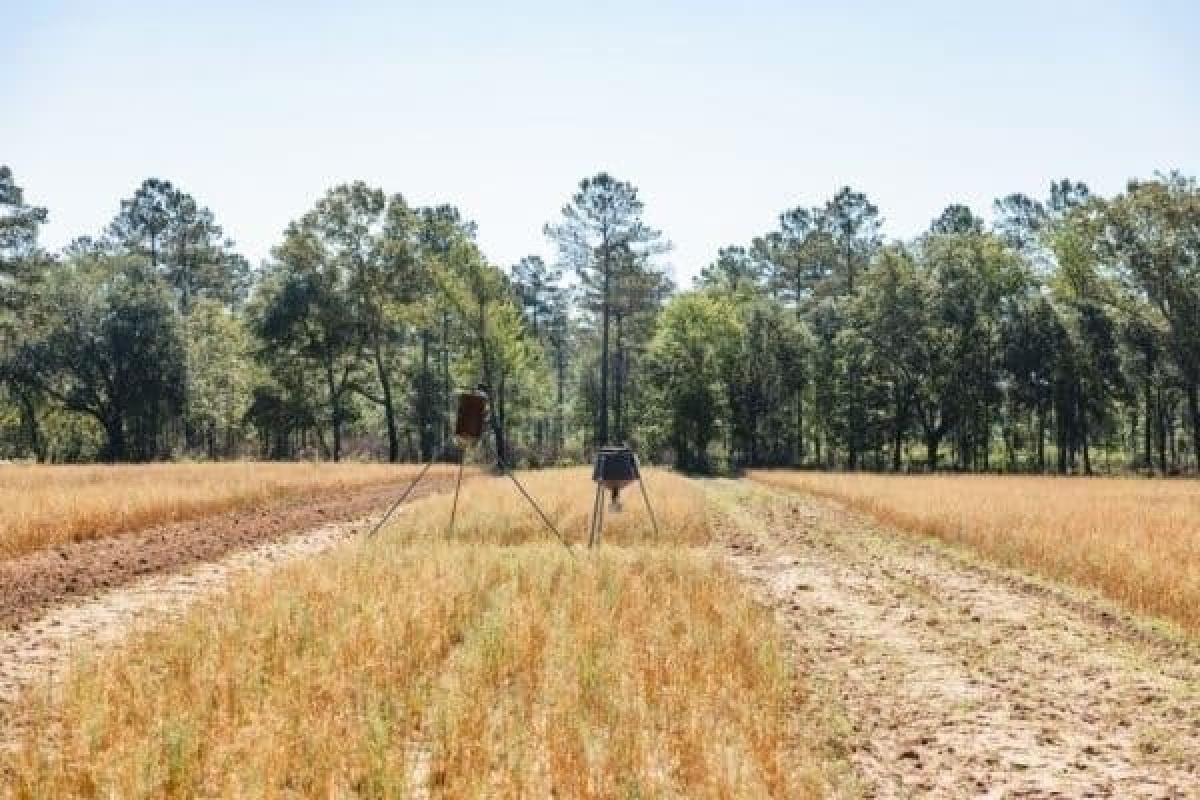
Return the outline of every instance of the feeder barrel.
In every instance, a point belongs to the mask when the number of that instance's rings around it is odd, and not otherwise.
[[[627,447],[602,447],[597,453],[592,480],[603,485],[614,488],[620,488],[640,478],[636,460],[632,451]]]
[[[455,429],[455,435],[462,438],[471,439],[478,439],[482,437],[487,407],[487,396],[480,392],[472,391],[458,393],[458,404]]]

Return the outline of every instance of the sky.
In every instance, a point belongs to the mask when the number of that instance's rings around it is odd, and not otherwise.
[[[78,235],[99,233],[145,177],[167,178],[207,206],[252,262],[268,257],[284,228],[332,185],[360,179],[419,204],[453,203],[478,224],[479,243],[492,262],[507,267],[526,254],[555,254],[542,233],[584,177],[605,170],[638,186],[647,222],[663,231],[675,247],[665,260],[684,285],[724,245],[742,243],[773,228],[784,209],[821,204],[845,184],[865,192],[880,208],[888,237],[911,238],[950,202],[963,202],[987,218],[993,198],[1017,191],[1044,197],[1050,180],[1068,176],[1106,194],[1118,193],[1129,179],[1175,168],[1200,174],[1200,4],[1189,2],[762,2],[341,2],[0,2],[0,162],[11,166],[29,201],[50,209],[42,246],[56,249]]]

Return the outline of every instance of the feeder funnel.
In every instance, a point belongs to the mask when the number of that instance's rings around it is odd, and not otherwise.
[[[458,394],[458,403],[455,430],[455,436],[461,440],[475,441],[481,438],[483,434],[488,401],[487,395],[480,391],[465,391]]]

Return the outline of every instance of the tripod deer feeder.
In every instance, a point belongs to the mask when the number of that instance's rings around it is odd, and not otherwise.
[[[459,452],[455,488],[447,537],[453,533],[462,480],[466,451],[477,444],[485,434],[488,409],[488,396],[485,387],[481,386],[476,389],[458,392],[454,436]],[[545,525],[573,555],[570,545],[512,472],[501,453],[496,453],[496,468],[511,480],[521,494],[537,513]],[[371,531],[369,535],[374,535],[410,494],[434,463],[435,458],[426,464],[402,494]]]
[[[593,471],[593,480],[597,485],[589,533],[589,548],[599,544],[601,537],[604,519],[604,493],[609,492],[611,496],[610,511],[614,513],[621,513],[620,492],[635,481],[639,487],[656,536],[660,535],[657,521],[641,476],[636,456],[627,446],[604,446],[597,453]]]
[[[453,532],[463,472],[466,450],[477,443],[482,437],[485,427],[488,397],[481,389],[459,392],[457,398],[457,410],[454,436],[459,448],[458,468],[448,534]]]

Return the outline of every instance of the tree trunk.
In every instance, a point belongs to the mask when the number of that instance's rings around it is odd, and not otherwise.
[[[1153,458],[1152,451],[1153,429],[1152,424],[1154,418],[1152,396],[1152,386],[1148,378],[1144,386],[1145,418],[1145,422],[1143,434],[1144,444],[1144,461],[1147,470],[1153,471]]]
[[[1039,473],[1045,473],[1046,469],[1045,444],[1046,423],[1044,402],[1039,401],[1037,408],[1037,461]]]
[[[25,429],[30,449],[33,453],[38,463],[46,463],[46,450],[43,437],[42,437],[36,408],[32,398],[28,392],[20,390],[17,394],[21,414],[22,424]]]
[[[990,469],[990,448],[992,437],[991,404],[985,400],[983,406],[982,466],[985,473]]]
[[[1178,470],[1177,438],[1176,433],[1176,421],[1173,407],[1168,414],[1165,423],[1166,435],[1168,446],[1170,469],[1173,474]]]
[[[449,315],[448,311],[442,311],[442,328],[441,333],[442,337],[440,357],[441,361],[441,386],[442,390],[441,405],[443,412],[439,414],[440,423],[440,446],[445,448],[450,437],[450,428],[449,417],[444,411],[451,403],[452,388],[450,384],[449,361]]]
[[[1079,425],[1080,441],[1084,472],[1087,475],[1092,475],[1092,470],[1089,448],[1090,444],[1088,422],[1086,409],[1083,402],[1083,393],[1081,390],[1077,392],[1077,413],[1079,421]]]
[[[600,379],[600,393],[596,437],[598,446],[608,445],[609,441],[608,414],[610,322],[610,288],[611,290],[609,255],[607,246],[604,247],[602,267],[603,272],[602,325]]]
[[[388,458],[390,463],[395,463],[399,461],[399,435],[397,427],[390,377],[390,373],[386,366],[386,359],[382,350],[382,345],[377,334],[377,340],[375,350],[375,358],[378,377],[381,385],[383,404],[388,440]]]
[[[564,413],[565,389],[565,363],[564,342],[560,342],[556,350],[557,371],[556,418],[556,455],[560,454],[565,445],[565,428]]]
[[[1192,446],[1194,467],[1200,471],[1200,388],[1194,380],[1188,384],[1187,391],[1189,413],[1191,420]]]
[[[1011,415],[1008,420],[1004,425],[1003,435],[1006,455],[1006,470],[1011,473],[1017,471],[1017,460],[1016,447],[1017,435]]]
[[[901,471],[902,454],[902,446],[904,430],[904,418],[906,414],[903,402],[898,395],[895,404],[895,411],[894,430],[892,448],[892,471],[897,473]]]
[[[505,427],[505,420],[506,416],[504,382],[502,377],[498,383],[499,387],[496,391],[493,406],[493,411],[489,417],[496,445],[497,458],[500,463],[505,465],[509,464],[508,457],[508,448]]]
[[[106,441],[104,460],[111,462],[120,462],[128,460],[127,446],[123,420],[118,415],[114,414],[104,422]]]
[[[615,321],[615,338],[613,376],[614,435],[617,442],[624,442],[625,438],[624,425],[624,361],[623,338],[623,314],[617,313]]]
[[[1068,443],[1067,438],[1068,436],[1062,407],[1059,406],[1056,416],[1056,434],[1058,470],[1059,474],[1067,474],[1069,463]]]
[[[341,453],[342,420],[341,396],[337,389],[336,380],[334,374],[334,367],[332,361],[327,359],[326,364],[326,378],[331,410],[332,447],[331,456],[335,463],[340,461]]]
[[[417,396],[417,411],[419,430],[419,442],[421,459],[427,462],[433,459],[434,442],[437,434],[434,428],[433,401],[434,380],[429,364],[431,333],[427,330],[421,330],[421,370]]]
[[[317,439],[317,447],[323,459],[332,459],[332,453],[328,442],[327,441],[324,428],[320,424],[316,424],[313,432]],[[307,442],[302,442],[302,448],[307,450]]]
[[[927,469],[931,472],[936,472],[938,463],[938,453],[941,437],[940,433],[927,431],[925,437]]]
[[[1157,408],[1157,425],[1159,456],[1159,469],[1162,474],[1167,474],[1167,430],[1162,387],[1160,386],[1157,391],[1157,400],[1156,404]]]
[[[796,398],[796,413],[797,435],[797,464],[802,465],[805,458],[804,413],[803,386],[797,389]]]

